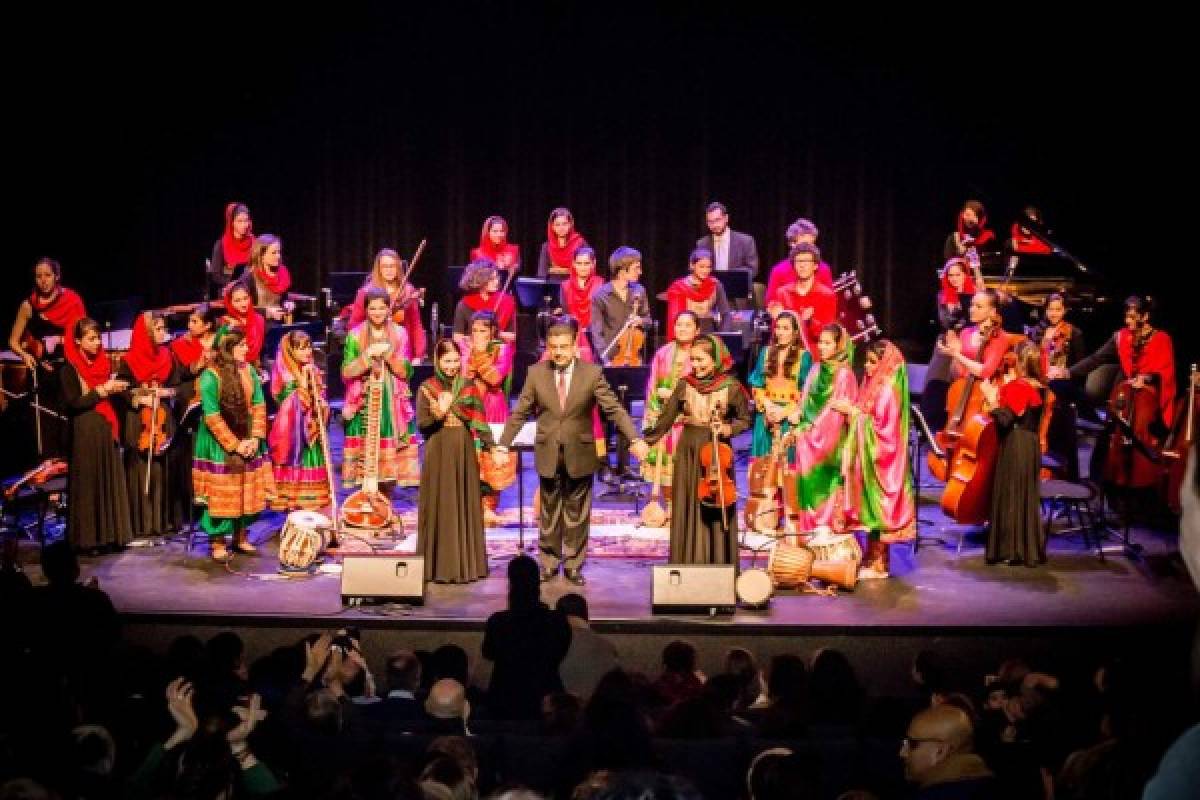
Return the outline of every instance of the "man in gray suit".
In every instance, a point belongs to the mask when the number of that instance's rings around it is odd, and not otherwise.
[[[732,230],[728,227],[729,217],[726,207],[722,203],[712,202],[706,207],[706,225],[711,233],[697,240],[696,247],[710,250],[714,255],[714,270],[719,272],[737,269],[749,270],[752,280],[758,280],[759,260],[755,241],[752,236]]]
[[[556,323],[547,331],[547,349],[550,359],[531,366],[518,400],[492,453],[497,467],[506,465],[509,447],[526,420],[537,408],[537,425],[534,450],[535,464],[540,480],[539,548],[541,555],[541,581],[549,581],[563,564],[566,579],[577,586],[586,583],[581,570],[585,561],[591,513],[593,478],[601,463],[597,453],[592,424],[593,410],[597,406],[632,443],[630,450],[640,460],[645,458],[648,448],[608,384],[600,367],[577,359],[576,332],[568,323]]]

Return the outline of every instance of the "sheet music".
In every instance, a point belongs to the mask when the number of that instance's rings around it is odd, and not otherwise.
[[[536,421],[527,421],[521,428],[516,435],[512,443],[512,447],[524,447],[531,448],[534,444],[536,429]],[[498,442],[506,425],[502,423],[489,423],[490,427],[492,431],[494,439]]]

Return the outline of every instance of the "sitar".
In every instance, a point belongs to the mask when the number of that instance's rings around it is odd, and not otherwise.
[[[350,527],[377,531],[390,527],[394,517],[390,502],[378,487],[382,411],[385,374],[383,366],[377,358],[374,362],[366,385],[365,396],[366,429],[364,435],[363,473],[361,487],[348,497],[341,511],[341,522]]]

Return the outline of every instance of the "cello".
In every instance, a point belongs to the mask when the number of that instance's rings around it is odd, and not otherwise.
[[[964,377],[956,379],[948,389],[946,407],[949,414],[945,427],[934,436],[938,449],[931,449],[927,456],[927,465],[931,474],[940,481],[948,482],[955,451],[963,432],[964,423],[983,411],[983,396],[978,386],[979,378],[969,373]],[[1000,333],[997,321],[982,334],[978,352],[982,355],[987,348],[992,338]]]
[[[1162,456],[1166,462],[1166,478],[1164,486],[1165,500],[1167,505],[1174,514],[1181,515],[1181,490],[1193,440],[1195,415],[1196,395],[1200,388],[1200,376],[1196,364],[1192,364],[1186,396],[1179,399],[1175,419],[1175,425],[1162,450]]]
[[[1141,375],[1139,368],[1145,346],[1153,334],[1153,329],[1146,335],[1134,335],[1131,375],[1114,386],[1108,405],[1109,414],[1113,424],[1109,437],[1102,474],[1105,481],[1118,488],[1148,488],[1160,483],[1165,475],[1162,457],[1163,438],[1157,430],[1160,414],[1159,387],[1155,385],[1138,385],[1134,383]]]

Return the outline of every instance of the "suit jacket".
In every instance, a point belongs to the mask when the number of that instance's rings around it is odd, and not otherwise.
[[[551,478],[555,475],[559,445],[563,447],[565,465],[571,478],[580,478],[596,472],[600,466],[593,430],[593,410],[597,406],[631,442],[640,438],[630,418],[610,388],[599,366],[576,359],[564,409],[560,408],[552,361],[544,361],[529,367],[523,387],[515,407],[510,414],[500,439],[500,445],[510,446],[517,433],[530,415],[536,411],[537,421],[534,452],[537,472],[542,477]]]
[[[750,270],[753,279],[757,280],[759,269],[759,260],[755,241],[752,236],[729,229],[730,236],[728,264],[730,269],[743,268]],[[716,266],[715,261],[715,248],[712,235],[708,234],[696,241],[696,247],[706,249],[714,253],[714,271]]]

